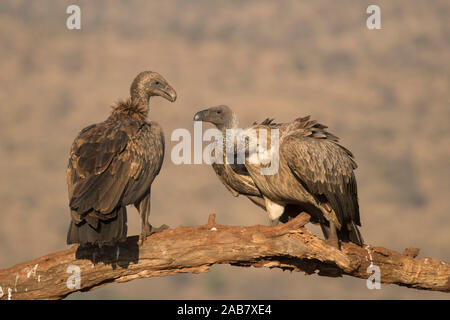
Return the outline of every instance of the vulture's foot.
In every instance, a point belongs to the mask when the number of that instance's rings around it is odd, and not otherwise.
[[[150,224],[151,232],[150,230],[150,235],[152,234],[161,232],[170,228],[170,227],[165,224],[161,225],[161,226],[157,228],[153,227]]]
[[[280,222],[280,220],[278,219],[273,219],[275,220],[270,220],[270,226],[275,226],[279,224]]]
[[[143,229],[139,237],[139,241],[140,245],[143,245],[144,242],[147,237],[155,233],[157,233],[161,232],[170,228],[170,227],[164,224],[159,227],[156,228],[152,226],[152,225],[148,223]]]
[[[340,250],[339,239],[338,237],[336,225],[334,223],[330,221],[328,226],[327,224],[321,223],[321,227],[325,238],[325,243],[330,246],[334,247],[339,250]]]
[[[324,240],[327,245],[334,247],[339,250],[340,250],[339,241],[340,240],[336,237],[329,237],[328,239]]]

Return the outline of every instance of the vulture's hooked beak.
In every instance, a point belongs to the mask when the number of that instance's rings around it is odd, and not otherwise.
[[[204,111],[200,111],[195,114],[193,120],[196,121],[204,121],[206,113],[205,115],[205,113],[209,110],[202,110]]]
[[[163,88],[158,90],[157,93],[162,97],[172,102],[175,102],[177,97],[176,91],[169,85],[168,84]]]

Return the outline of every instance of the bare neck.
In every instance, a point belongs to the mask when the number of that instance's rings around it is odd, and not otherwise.
[[[224,163],[228,163],[226,159],[227,152],[233,152],[233,156],[235,159],[234,151],[236,147],[235,136],[239,132],[234,132],[232,131],[238,129],[238,121],[236,115],[233,113],[229,120],[222,124],[215,126],[221,131],[222,135],[222,141],[223,159]],[[229,129],[228,134],[227,133],[227,129],[228,131]]]
[[[131,91],[131,101],[132,105],[136,106],[136,107],[141,113],[145,113],[145,115],[147,115],[149,110],[149,105],[150,95],[142,90],[137,90],[139,89],[135,88]]]

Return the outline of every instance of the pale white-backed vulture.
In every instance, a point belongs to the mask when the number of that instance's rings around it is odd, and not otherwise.
[[[271,118],[247,128],[236,135],[245,138],[250,136],[249,132],[256,132],[258,137],[255,150],[246,138],[245,142],[245,162],[241,164],[234,162],[213,165],[215,172],[230,191],[236,195],[242,194],[250,197],[253,202],[266,209],[272,222],[285,221],[294,215],[304,211],[311,215],[311,221],[320,224],[325,237],[333,246],[338,246],[338,241],[350,241],[363,246],[363,240],[357,226],[361,225],[360,220],[356,180],[353,170],[357,167],[351,152],[338,143],[338,138],[326,130],[327,127],[313,120],[309,116],[296,119],[289,123],[275,124]],[[223,134],[223,154],[226,159],[226,141],[236,144],[231,150],[238,151],[237,139],[227,140],[225,132],[238,129],[235,114],[229,107],[222,105],[200,111],[194,116],[194,120],[213,123]],[[276,151],[278,155],[278,166],[275,174],[263,174],[261,169],[270,167],[261,159],[260,154],[272,157]],[[266,132],[268,142],[266,150],[261,150],[262,146],[259,136],[260,129]],[[278,145],[271,142],[273,129],[278,129]]]

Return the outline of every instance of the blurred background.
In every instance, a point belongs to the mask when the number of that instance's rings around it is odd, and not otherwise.
[[[175,105],[157,97],[151,101],[150,118],[161,123],[166,135],[166,156],[162,171],[153,184],[151,221],[156,225],[166,223],[172,227],[204,224],[213,211],[219,224],[242,225],[268,224],[267,214],[246,199],[232,197],[208,165],[175,165],[170,161],[171,133],[176,128],[193,129],[192,115],[197,111],[212,105],[227,104],[235,109],[242,127],[270,116],[279,121],[288,121],[307,114],[327,125],[355,155],[359,167],[357,171],[363,235],[367,243],[400,251],[407,247],[420,247],[420,255],[449,261],[450,251],[450,137],[450,5],[449,1],[294,1],[184,1],[2,1],[0,5],[0,269],[65,248],[69,215],[65,172],[71,143],[80,130],[90,124],[103,121],[109,114],[114,100],[128,97],[130,83],[139,71],[153,70],[162,74],[179,93]],[[264,269],[223,266],[213,266],[209,274],[187,274],[108,285],[91,292],[71,295],[68,299],[333,299],[337,298],[360,299],[448,299],[448,295],[386,285],[380,290],[367,290],[365,280],[347,277],[330,278]],[[81,30],[68,30],[66,9],[71,3],[81,6]],[[366,8],[371,4],[380,5],[382,30],[368,30]],[[139,220],[135,208],[129,208],[129,234],[139,234]],[[308,227],[319,235],[318,228]]]

